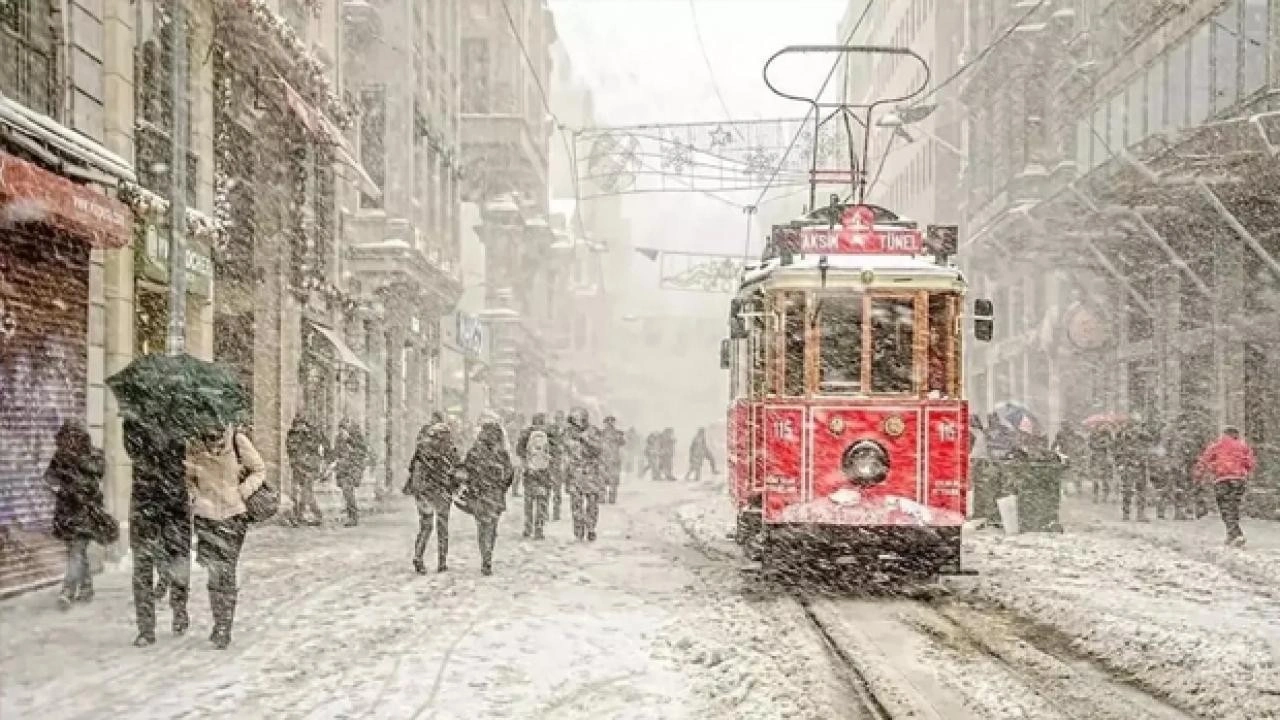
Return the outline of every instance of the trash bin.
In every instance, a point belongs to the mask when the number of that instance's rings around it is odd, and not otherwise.
[[[973,459],[970,472],[973,496],[973,508],[972,517],[986,519],[989,525],[999,526],[1000,520],[997,503],[997,499],[1005,495],[1005,474],[1003,464],[987,459]]]
[[[1023,532],[1061,532],[1060,513],[1062,483],[1066,468],[1063,463],[1043,462],[1013,462],[1006,466],[1007,472],[1016,474],[1016,482],[1011,490],[1019,496],[1018,509],[1020,527]]]

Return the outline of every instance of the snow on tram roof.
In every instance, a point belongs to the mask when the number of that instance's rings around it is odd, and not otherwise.
[[[914,278],[924,284],[950,284],[963,286],[965,282],[962,274],[958,268],[937,264],[931,256],[885,255],[881,254],[827,254],[828,285],[842,278],[860,278],[862,273],[868,270],[883,278],[902,283]],[[820,268],[821,254],[795,255],[791,264],[782,265],[780,258],[772,258],[763,265],[746,268],[741,283],[743,287],[773,279],[790,279],[794,276],[817,278]]]

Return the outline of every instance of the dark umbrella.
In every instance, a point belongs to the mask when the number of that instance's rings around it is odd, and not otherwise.
[[[251,403],[248,394],[230,369],[222,365],[201,360],[190,355],[149,354],[135,359],[124,369],[108,378],[106,382],[126,413],[184,437],[191,437],[205,431],[243,422],[248,416]]]
[[[1017,403],[1005,402],[998,405],[994,408],[994,413],[1007,428],[1015,430],[1032,435],[1039,435],[1043,434],[1042,426],[1037,417],[1023,405]]]

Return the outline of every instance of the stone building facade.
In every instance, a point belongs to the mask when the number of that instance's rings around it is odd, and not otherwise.
[[[1280,478],[1280,320],[1280,208],[1275,201],[1280,135],[1280,4],[1270,0],[1195,0],[1178,3],[1156,0],[1051,2],[1013,28],[1030,9],[1013,2],[969,1],[966,56],[971,57],[1009,33],[964,79],[962,98],[968,117],[968,156],[963,181],[967,217],[961,255],[978,295],[996,298],[997,342],[971,350],[969,390],[977,411],[1006,399],[1023,400],[1056,425],[1103,411],[1121,411],[1164,422],[1183,416],[1198,419],[1209,433],[1226,423],[1238,424],[1261,452],[1264,478]]]

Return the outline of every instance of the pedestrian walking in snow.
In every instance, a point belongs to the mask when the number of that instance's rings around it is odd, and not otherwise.
[[[223,649],[229,646],[238,597],[237,566],[250,522],[247,500],[266,482],[266,466],[247,433],[239,427],[231,426],[224,429],[212,431],[189,445],[186,457],[186,480],[191,502],[197,546],[196,561],[208,571],[207,587],[214,626],[210,638],[216,648]]]
[[[56,435],[56,451],[44,474],[44,481],[55,497],[52,534],[67,544],[68,560],[59,604],[65,610],[75,602],[89,602],[93,596],[93,585],[87,553],[89,543],[94,540],[104,544],[113,543],[118,530],[114,520],[106,512],[101,484],[105,469],[105,456],[101,450],[93,446],[89,433],[80,422],[67,420]]]
[[[1215,496],[1226,531],[1226,542],[1228,546],[1241,547],[1245,546],[1245,538],[1240,525],[1240,506],[1246,490],[1248,477],[1256,467],[1256,459],[1252,449],[1234,426],[1227,426],[1220,437],[1211,443],[1201,455],[1197,463],[1197,475],[1212,483]]]
[[[335,478],[344,498],[344,508],[347,515],[346,526],[352,527],[357,525],[359,513],[356,492],[361,483],[362,478],[369,461],[369,451],[363,432],[351,418],[345,418],[340,424],[335,443]]]
[[[1150,457],[1149,452],[1150,440],[1144,427],[1139,419],[1135,418],[1125,424],[1116,435],[1114,450],[1115,465],[1118,476],[1121,501],[1122,520],[1128,521],[1132,517],[1139,522],[1148,522],[1146,508],[1150,487],[1148,474]]]
[[[660,451],[661,437],[658,432],[652,432],[646,437],[643,452],[643,461],[639,473],[639,477],[643,477],[647,472],[652,480],[660,480]]]
[[[545,413],[534,413],[531,425],[523,430],[517,442],[516,453],[524,467],[524,519],[523,538],[544,539],[544,529],[547,521],[549,500],[553,482],[551,474],[551,441]]]
[[[702,477],[702,467],[704,463],[709,464],[713,474],[719,474],[715,464],[715,460],[707,443],[705,428],[698,428],[689,448],[688,469],[684,480],[701,481]]]
[[[1076,430],[1074,422],[1064,421],[1058,432],[1055,436],[1050,449],[1060,457],[1062,462],[1066,465],[1066,472],[1076,495],[1082,494],[1083,475],[1085,468],[1083,462],[1085,454],[1085,442],[1083,436]],[[971,451],[973,440],[971,436]]]
[[[659,472],[663,480],[675,481],[674,468],[674,457],[676,445],[674,430],[668,426],[662,433],[659,440]]]
[[[1088,451],[1088,472],[1092,486],[1092,499],[1095,504],[1099,502],[1107,502],[1110,494],[1112,477],[1115,471],[1115,466],[1113,454],[1115,439],[1111,429],[1107,427],[1095,427],[1090,432],[1087,439]]]
[[[482,424],[475,443],[469,451],[464,463],[465,479],[459,502],[475,517],[481,558],[481,574],[492,575],[492,556],[496,543],[497,527],[501,514],[506,510],[505,497],[513,481],[514,469],[505,445],[501,426],[495,422]]]
[[[423,557],[427,544],[434,529],[437,535],[437,572],[446,572],[449,543],[449,519],[454,497],[460,484],[458,475],[461,465],[458,450],[449,426],[438,415],[432,422],[420,429],[403,493],[414,498],[419,518],[419,527],[414,546],[413,567],[418,574],[426,573]]]
[[[616,427],[616,418],[610,416],[605,418],[603,427],[600,432],[602,451],[602,469],[605,476],[606,490],[605,499],[608,504],[616,504],[621,479],[622,465],[622,456],[624,451],[625,437],[621,430]]]
[[[600,499],[607,489],[600,432],[590,426],[587,410],[576,407],[570,414],[564,443],[569,470],[568,486],[575,539],[596,541]]]
[[[626,473],[631,474],[637,473],[641,466],[643,449],[641,443],[639,434],[633,426],[626,431],[624,438],[624,469]]]
[[[523,462],[515,451],[515,443],[526,426],[524,414],[513,414],[504,428],[504,433],[509,454],[513,463],[514,475],[511,490],[513,496],[520,496],[524,472]]]
[[[564,490],[567,480],[566,456],[564,442],[567,425],[564,411],[556,411],[554,423],[550,426],[551,456],[551,478],[552,482],[551,501],[551,521],[559,521],[561,517]]]
[[[122,423],[124,447],[132,462],[131,501],[129,519],[130,548],[133,566],[132,589],[138,635],[133,643],[140,648],[155,643],[155,602],[167,592],[172,612],[172,629],[175,634],[182,634],[190,624],[187,611],[192,529],[191,509],[185,476],[186,442],[166,428],[159,428],[144,420],[127,416]]]
[[[1201,452],[1212,440],[1212,434],[1206,431],[1207,424],[1198,413],[1183,412],[1174,422],[1169,445],[1169,464],[1175,487],[1175,519],[1200,519],[1209,513],[1205,489],[1202,485],[1196,482],[1196,467]]]
[[[326,460],[330,453],[325,436],[311,419],[299,413],[295,418],[286,436],[286,448],[289,459],[294,488],[294,521],[299,524],[320,525],[323,520],[323,514],[315,498],[314,487],[324,472]],[[314,518],[308,522],[306,515],[309,511]]]

